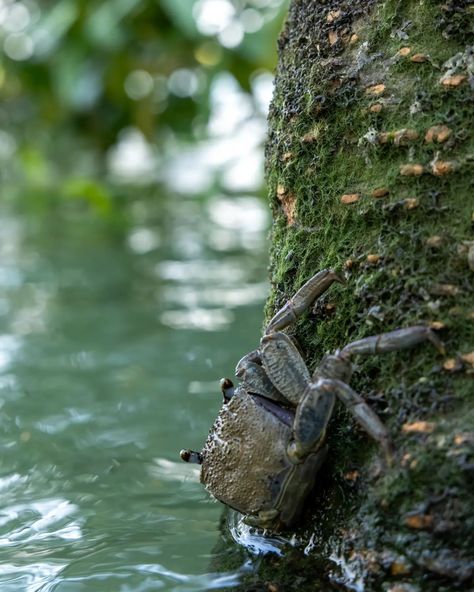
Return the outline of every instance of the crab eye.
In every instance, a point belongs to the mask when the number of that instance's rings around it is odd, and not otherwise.
[[[189,449],[185,449],[180,451],[180,456],[183,461],[188,462],[195,464],[202,464],[203,460],[203,457],[201,453]]]
[[[231,380],[227,378],[223,378],[222,380],[221,378],[220,385],[222,390],[226,390],[233,387],[233,384]]]
[[[180,451],[180,456],[183,461],[188,462],[189,462],[191,454],[191,452],[192,451],[183,449],[183,450]]]
[[[223,378],[220,382],[220,385],[224,400],[226,404],[232,397],[234,393],[234,386],[231,380],[227,378]]]

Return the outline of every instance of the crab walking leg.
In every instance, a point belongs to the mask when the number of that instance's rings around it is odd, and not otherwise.
[[[369,337],[350,343],[343,348],[342,353],[355,354],[373,354],[389,352],[411,347],[428,340],[437,348],[440,353],[445,354],[444,344],[440,340],[428,327],[420,326],[413,326]]]
[[[309,384],[296,411],[293,427],[293,439],[287,449],[288,455],[293,463],[300,463],[310,452],[314,452],[318,447],[318,442],[324,442],[327,425],[332,414],[335,401],[335,395],[332,381],[328,380],[320,380],[316,383]]]
[[[265,331],[265,334],[270,334],[283,329],[293,322],[321,295],[336,281],[343,284],[346,283],[344,279],[333,271],[325,269],[315,275],[302,286],[295,294],[274,316],[270,321]]]
[[[289,401],[295,405],[299,403],[306,389],[311,381],[309,372],[304,361],[290,338],[285,333],[274,333],[263,337],[261,341],[261,350],[263,367],[272,383],[281,394]]]
[[[338,398],[346,407],[356,420],[371,437],[378,441],[385,451],[387,459],[390,463],[392,456],[392,450],[389,432],[384,424],[378,416],[368,405],[359,394],[354,391],[345,383],[339,380],[330,379],[331,387]]]

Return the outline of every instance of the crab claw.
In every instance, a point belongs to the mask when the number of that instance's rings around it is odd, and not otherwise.
[[[202,464],[202,457],[201,453],[188,449],[184,449],[180,451],[180,456],[183,461],[196,464]]]

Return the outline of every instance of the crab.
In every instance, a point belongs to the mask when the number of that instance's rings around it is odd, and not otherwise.
[[[327,455],[326,432],[337,399],[341,401],[364,430],[383,447],[387,460],[392,458],[392,448],[388,430],[359,394],[349,387],[353,356],[384,353],[415,346],[428,339],[440,352],[444,352],[444,345],[431,330],[424,326],[413,326],[360,339],[324,356],[312,376],[292,339],[282,331],[295,321],[335,282],[345,283],[344,279],[332,270],[324,269],[308,280],[268,323],[258,349],[247,354],[238,362],[235,372],[241,383],[235,387],[229,378],[220,380],[224,402],[201,452],[182,450],[180,454],[183,461],[201,464],[201,481],[214,497],[244,515],[247,524],[273,530],[292,527],[300,517],[305,505],[305,501],[314,486],[318,472]]]

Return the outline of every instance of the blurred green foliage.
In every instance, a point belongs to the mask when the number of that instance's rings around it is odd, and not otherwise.
[[[215,76],[224,70],[230,72],[249,93],[252,73],[263,69],[272,71],[276,61],[276,39],[285,11],[285,0],[87,0],[0,0],[0,46],[3,50],[0,59],[0,159],[14,150],[37,183],[48,177],[48,161],[59,158],[65,168],[86,166],[88,158],[97,164],[106,149],[115,143],[121,130],[130,126],[138,128],[148,140],[160,145],[162,136],[187,137],[200,135],[209,114],[209,91]]]

